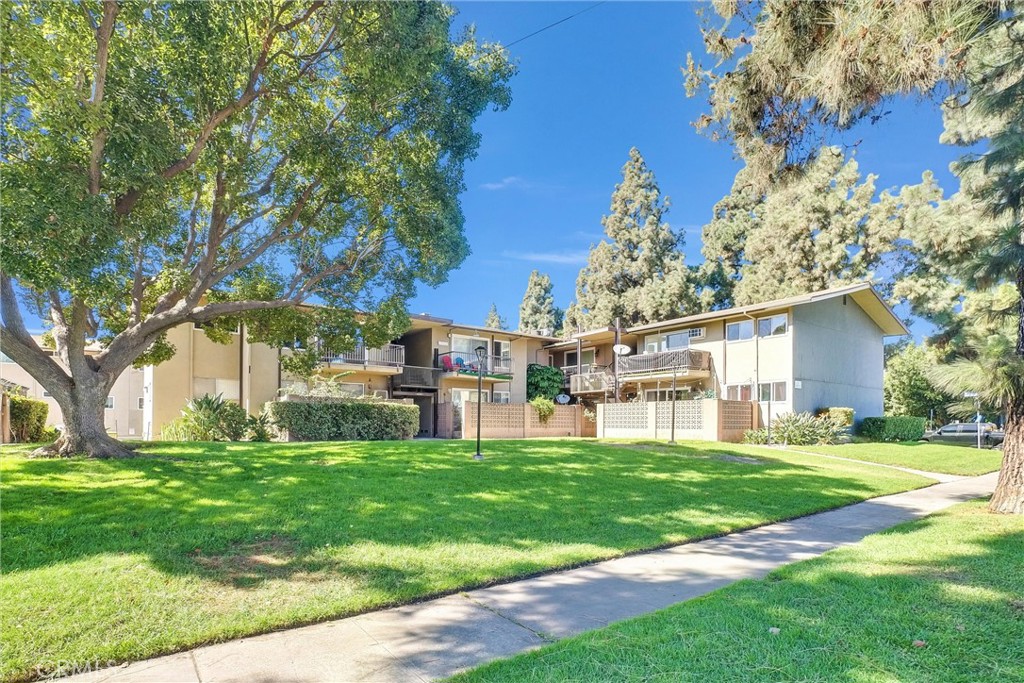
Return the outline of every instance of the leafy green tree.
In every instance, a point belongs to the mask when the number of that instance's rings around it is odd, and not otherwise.
[[[554,304],[553,287],[549,276],[534,269],[530,274],[525,292],[519,310],[519,331],[524,332],[554,334],[562,325],[563,312]]]
[[[552,399],[564,391],[564,376],[562,371],[558,368],[540,364],[532,363],[527,366],[527,400],[530,401],[537,397]]]
[[[934,417],[937,422],[945,422],[946,406],[950,401],[950,397],[937,389],[931,381],[929,374],[938,364],[933,351],[922,345],[908,344],[886,362],[884,385],[885,414],[896,416],[913,416],[929,418]]]
[[[484,326],[488,328],[503,330],[507,329],[507,325],[506,321],[499,313],[497,309],[496,304],[492,303],[485,321]]]
[[[130,365],[160,361],[173,353],[164,334],[176,324],[203,323],[211,335],[240,318],[271,339],[287,338],[291,323],[302,323],[304,335],[333,341],[381,343],[407,325],[405,306],[417,282],[439,283],[466,255],[458,193],[464,188],[463,168],[480,144],[472,124],[488,106],[507,107],[512,68],[500,47],[478,44],[470,34],[450,39],[452,8],[439,3],[327,2],[43,2],[5,3],[3,17],[2,117],[4,253],[0,283],[0,344],[51,393],[63,410],[66,431],[55,447],[58,454],[128,455],[130,451],[104,433],[103,403],[115,379]],[[39,305],[52,326],[58,359],[40,350],[22,323],[25,305]],[[312,314],[295,306],[311,299],[330,305],[336,312]],[[97,336],[104,346],[97,355],[85,354],[86,340]],[[356,324],[352,310],[371,312]]]
[[[593,328],[611,325],[618,317],[625,326],[678,316],[699,307],[693,275],[684,263],[681,249],[684,241],[663,219],[670,203],[662,195],[653,174],[636,148],[632,148],[622,170],[623,180],[612,193],[610,213],[602,219],[606,238],[591,249],[587,264],[578,275],[576,303],[566,315],[567,323],[585,328]]]
[[[876,198],[874,174],[862,179],[856,160],[846,158],[838,147],[823,148],[799,177],[759,193],[754,191],[745,169],[736,176],[733,193],[716,204],[713,220],[703,229],[705,258],[721,263],[733,283],[732,299],[737,306],[829,288],[850,281],[872,279],[887,255],[897,249],[906,230],[906,217],[933,210],[932,204],[942,196],[930,173],[926,173],[922,184],[903,188],[897,195],[886,189]]]
[[[970,190],[997,228],[991,239],[977,239],[962,253],[957,274],[968,287],[983,289],[1008,280],[1018,287],[1017,333],[1013,363],[1005,362],[1007,383],[1015,383],[1024,377],[1011,369],[1024,360],[1024,239],[1021,234],[1024,211],[1024,32],[1020,3],[970,0],[948,3],[889,3],[870,0],[826,0],[810,3],[770,1],[716,4],[722,24],[705,26],[705,47],[717,62],[709,70],[689,57],[686,69],[687,89],[692,95],[706,85],[711,109],[696,125],[714,135],[730,139],[749,170],[751,182],[763,189],[800,173],[815,156],[823,139],[838,136],[863,120],[883,121],[887,100],[902,96],[926,97],[943,103],[946,115],[946,141],[957,144],[987,141],[987,151],[961,168],[981,169]],[[1024,512],[1024,390],[1016,385],[1005,392],[1007,417],[1004,460],[990,508],[997,512]]]

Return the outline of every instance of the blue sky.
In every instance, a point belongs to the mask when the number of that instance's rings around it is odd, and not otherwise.
[[[662,191],[672,199],[668,223],[685,234],[687,262],[700,263],[700,227],[708,221],[713,205],[728,192],[739,166],[728,144],[711,142],[689,125],[707,108],[703,98],[687,99],[680,70],[688,51],[703,56],[695,2],[608,2],[510,48],[520,70],[512,82],[513,102],[506,112],[487,112],[477,123],[483,139],[477,159],[468,165],[462,203],[466,218],[465,234],[473,254],[439,288],[422,287],[410,306],[410,312],[427,312],[481,325],[492,301],[513,328],[529,273],[534,267],[551,275],[558,305],[565,307],[573,296],[576,278],[591,244],[602,238],[601,216],[608,212],[610,197],[631,146],[637,146],[656,175]],[[932,103],[899,102],[882,122],[850,132],[847,143],[859,142],[856,155],[862,172],[879,174],[878,188],[918,183],[925,168],[933,170],[948,196],[958,187],[947,167],[963,150],[938,144],[942,118]],[[508,43],[593,4],[553,2],[459,2],[456,25],[475,24],[479,39]]]

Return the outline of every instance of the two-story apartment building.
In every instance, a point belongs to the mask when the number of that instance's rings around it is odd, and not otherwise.
[[[130,368],[119,376],[107,397],[104,415],[104,420],[107,431],[122,439],[140,439],[143,434],[143,371]],[[46,425],[52,427],[63,424],[62,413],[57,403],[38,381],[9,357],[0,352],[0,379],[24,388],[24,396],[46,402],[49,408]],[[96,344],[86,348],[86,353],[95,353],[100,350]],[[34,340],[41,346],[45,346],[42,337],[37,335]]]
[[[762,415],[809,411],[828,406],[854,407],[858,418],[883,414],[884,337],[905,335],[909,331],[869,283],[860,283],[813,293],[746,306],[721,310],[620,330],[610,328],[586,331],[547,346],[553,365],[563,368],[567,391],[584,400],[603,403],[618,395],[619,400],[668,400],[674,378],[677,396],[686,397],[701,392],[732,400],[759,401]],[[613,350],[615,342],[630,348],[627,354],[616,355]]]
[[[360,346],[348,351],[321,349],[320,375],[331,377],[350,395],[412,400],[421,409],[420,435],[435,436],[438,405],[450,403],[459,408],[467,401],[476,401],[478,374],[482,380],[482,400],[486,402],[524,402],[526,398],[526,368],[529,363],[548,363],[544,346],[555,340],[550,337],[459,324],[450,319],[421,314],[411,316],[410,330],[388,344],[375,348]],[[200,328],[184,324],[170,331],[168,337],[178,350],[171,360],[144,369],[143,392],[144,396],[143,437],[149,439],[159,439],[161,428],[180,414],[180,410],[190,398],[207,394],[218,394],[238,402],[252,414],[260,412],[264,404],[290,392],[305,380],[290,376],[281,369],[280,357],[291,351],[248,342],[243,329],[234,334],[228,345],[211,342]]]

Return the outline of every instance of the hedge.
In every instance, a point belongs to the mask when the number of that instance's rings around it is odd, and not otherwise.
[[[824,407],[817,411],[817,416],[827,416],[833,419],[839,426],[848,427],[854,425],[854,420],[855,412],[853,408],[845,407]]]
[[[390,440],[410,439],[419,431],[420,410],[417,405],[357,400],[324,402],[318,401],[277,401],[269,404],[271,417],[277,427],[288,432],[292,440],[303,441]]]
[[[925,433],[926,420],[922,417],[900,416],[888,416],[886,417],[870,417],[862,419],[859,429],[859,435],[870,440],[891,442],[919,440]]]
[[[15,439],[19,442],[26,443],[39,442],[43,440],[46,421],[48,414],[48,404],[44,401],[29,398],[16,395],[10,395],[10,427]]]

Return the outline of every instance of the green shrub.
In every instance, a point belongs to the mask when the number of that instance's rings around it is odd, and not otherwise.
[[[538,414],[538,418],[541,424],[546,424],[555,411],[555,403],[550,399],[543,396],[538,396],[529,401]]]
[[[527,400],[531,401],[538,396],[552,399],[564,390],[564,375],[560,368],[533,363],[527,366]]]
[[[342,401],[278,401],[269,404],[271,418],[277,427],[288,432],[292,440],[305,441],[384,440],[411,439],[419,430],[419,409],[417,405],[356,400]]]
[[[869,417],[862,420],[859,427],[858,435],[872,441],[896,442],[903,441],[916,441],[924,435],[926,422],[925,418],[908,416],[887,416],[885,417]]]
[[[818,416],[827,416],[831,418],[838,424],[844,427],[851,427],[854,423],[854,417],[855,413],[854,409],[846,407],[826,407],[818,410]]]
[[[61,432],[54,427],[44,427],[40,437],[39,442],[44,443],[51,443],[57,440],[61,436]]]
[[[221,411],[219,428],[222,437],[232,441],[240,441],[245,437],[248,426],[248,415],[245,409],[237,403],[226,401]]]
[[[258,415],[249,416],[247,424],[247,432],[249,441],[256,442],[269,442],[272,438],[272,426],[270,416],[265,412]]]
[[[815,416],[808,412],[800,413],[785,413],[773,419],[769,428],[750,430],[744,433],[744,443],[764,444],[769,442],[769,436],[772,443],[797,446],[802,445],[833,444],[843,434],[845,427],[828,415]]]
[[[10,395],[10,427],[16,441],[24,443],[42,442],[48,414],[48,404],[43,401],[15,395]]]
[[[221,441],[225,440],[238,441],[244,437],[247,429],[247,415],[245,409],[236,403],[223,399],[222,395],[206,395],[191,399],[181,411],[181,416],[163,426],[161,430],[161,439],[177,441]]]

